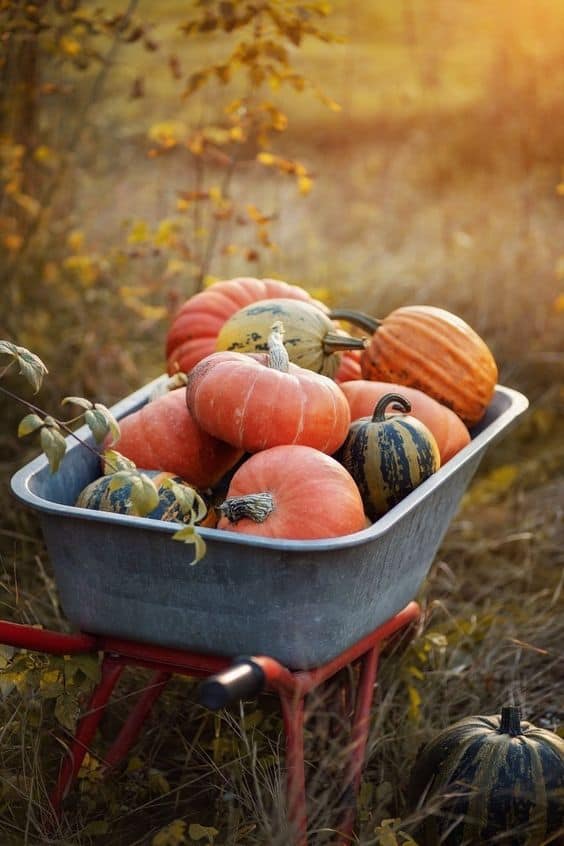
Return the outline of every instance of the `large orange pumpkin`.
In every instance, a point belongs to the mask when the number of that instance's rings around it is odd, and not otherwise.
[[[493,355],[481,337],[463,320],[450,312],[436,307],[415,305],[398,308],[380,321],[359,312],[337,309],[330,313],[331,318],[347,320],[373,334],[370,344],[361,357],[362,375],[368,380],[390,382],[419,389],[451,409],[470,427],[481,419],[492,398],[498,375],[498,371]]]
[[[222,326],[230,317],[242,308],[260,300],[274,298],[285,298],[302,300],[314,303],[323,310],[327,310],[323,304],[311,298],[308,292],[300,286],[269,278],[259,279],[248,277],[241,277],[219,282],[189,298],[181,307],[173,319],[168,332],[166,342],[167,370],[171,375],[179,371],[188,372],[202,359],[216,350],[216,340]]]
[[[242,464],[233,477],[226,500],[217,509],[222,513],[217,528],[257,536],[303,540],[342,536],[364,529],[366,522],[360,492],[348,471],[333,458],[307,446],[294,445],[274,447],[255,454]]]
[[[241,455],[241,450],[217,439],[199,427],[186,408],[185,388],[178,388],[152,401],[119,421],[121,436],[115,447],[119,453],[134,462],[136,466],[148,470],[160,470],[175,474],[198,488],[204,489],[215,485],[231,467],[235,465]]]
[[[349,403],[352,421],[365,417],[371,417],[378,402],[384,395],[391,393],[400,394],[408,400],[411,406],[410,414],[424,423],[434,436],[438,446],[442,465],[470,442],[470,434],[464,423],[454,412],[419,390],[392,383],[362,380],[348,381],[340,385]]]
[[[186,401],[192,415],[200,426],[214,436],[248,452],[255,452],[279,445],[298,444],[310,446],[329,454],[334,453],[346,438],[350,422],[350,413],[347,401],[340,387],[330,378],[290,363],[279,331],[276,327],[269,338],[269,354],[240,353],[227,351],[213,354],[196,365],[188,376],[186,391]]]

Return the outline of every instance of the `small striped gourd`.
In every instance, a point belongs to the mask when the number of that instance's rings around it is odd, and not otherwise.
[[[399,502],[440,467],[440,454],[435,438],[423,423],[405,412],[410,412],[410,404],[402,395],[390,393],[384,395],[377,403],[373,416],[358,419],[351,424],[348,435],[336,457],[350,473],[360,489],[367,516],[372,520],[377,519]],[[386,415],[386,408],[392,404],[399,405],[401,411]]]
[[[167,472],[143,470],[139,471],[151,479],[156,489],[158,496],[158,506],[142,516],[165,521],[189,522],[199,522],[206,517],[206,505],[198,492],[179,477]],[[77,499],[75,506],[95,510],[133,515],[138,514],[132,499],[132,477],[127,480],[127,475],[116,485],[117,474],[110,473],[96,479],[83,489]],[[174,485],[170,486],[171,482],[193,494],[193,506],[188,508],[175,491]]]
[[[483,846],[499,842],[514,846],[539,846],[544,843],[563,844],[564,837],[564,741],[554,733],[520,720],[519,708],[512,706],[501,708],[501,715],[467,717],[442,731],[421,751],[412,771],[409,789],[409,801],[412,808],[425,815],[414,835],[419,846],[471,846]]]
[[[267,352],[269,335],[274,322],[281,322],[284,327],[284,344],[291,362],[303,368],[333,378],[338,371],[341,361],[338,350],[364,350],[365,340],[348,336],[333,323],[321,309],[310,303],[293,299],[280,298],[262,300],[240,309],[225,322],[219,332],[216,343],[216,351],[257,352]]]

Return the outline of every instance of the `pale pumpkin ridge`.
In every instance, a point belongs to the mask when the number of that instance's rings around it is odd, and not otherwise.
[[[541,831],[545,832],[547,828],[548,816],[548,807],[546,789],[546,781],[544,777],[541,757],[539,745],[535,742],[531,744],[528,732],[526,736],[529,759],[532,772],[530,781],[531,780],[535,787],[535,795],[532,818],[529,822],[533,823],[531,832],[527,840],[527,846],[533,846],[537,840],[535,836],[534,828],[539,826]]]
[[[443,354],[449,355],[452,361],[460,367],[465,372],[476,372],[486,366],[489,372],[493,363],[493,358],[485,343],[471,329],[467,332],[461,332],[447,323],[447,327],[433,318],[409,316],[405,321],[409,325],[413,332],[422,336],[432,349],[437,343],[437,335],[442,346],[447,348]],[[380,331],[384,329],[386,334],[405,331],[402,327],[398,329],[390,321],[389,325],[384,324]],[[462,347],[458,346],[452,335],[461,337]],[[470,358],[467,348],[470,344],[473,348]],[[479,356],[479,361],[475,360],[474,356]]]
[[[297,422],[295,434],[292,443],[296,444],[304,432],[306,420],[306,412],[309,396],[308,387],[309,389],[309,383],[305,388],[296,374],[288,373],[287,375],[291,377],[294,387],[294,389],[300,400],[300,417]]]
[[[338,420],[338,408],[332,385],[323,383],[323,390],[330,395],[333,407],[332,420]],[[331,443],[333,439],[333,433],[329,430],[327,433],[326,439],[323,445],[323,447],[319,447],[324,453]]]
[[[495,730],[481,743],[477,750],[476,761],[478,762],[474,778],[475,783],[482,785],[496,785],[499,781],[500,773],[507,760],[507,748],[511,742],[521,742],[520,738],[515,738],[507,734],[501,734]],[[469,799],[467,816],[470,818],[464,824],[464,837],[475,835],[475,825],[478,820],[478,833],[486,826],[488,819],[489,789],[482,789],[473,791]]]
[[[241,408],[240,414],[237,415],[238,417],[239,428],[238,433],[239,445],[243,447],[244,441],[244,436],[245,420],[248,406],[250,402],[252,393],[254,392],[255,386],[261,374],[260,369],[260,364],[254,370],[252,382],[249,382],[246,394],[243,400],[243,404]]]
[[[444,385],[448,387],[452,395],[463,405],[469,403],[468,390],[458,381],[454,381],[442,367],[441,363],[435,363],[426,356],[416,351],[407,344],[394,336],[386,335],[387,342],[385,350],[378,349],[374,363],[376,368],[380,368],[380,359],[382,363],[390,372],[401,375],[401,364],[397,363],[406,360],[406,353],[408,353],[407,361],[411,358],[419,365],[426,380],[425,385],[421,379],[417,379],[417,383],[414,387],[421,385],[424,392],[430,378],[437,391],[444,391]],[[452,408],[453,400],[444,399],[442,403]],[[479,393],[483,393],[481,387]]]

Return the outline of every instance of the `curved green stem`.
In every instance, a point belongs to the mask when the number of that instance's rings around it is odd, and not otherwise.
[[[367,339],[363,338],[357,338],[345,335],[341,335],[337,333],[329,332],[323,337],[323,350],[327,354],[345,350],[364,350],[367,346]]]
[[[244,518],[250,519],[257,523],[261,523],[265,521],[270,514],[274,511],[274,500],[272,494],[267,492],[256,494],[251,494],[240,496],[228,497],[218,508],[219,512],[228,519],[230,523],[235,523]]]
[[[375,318],[363,312],[346,309],[335,309],[330,311],[329,315],[330,319],[339,320],[344,320],[352,324],[373,334],[377,331],[378,328],[382,325],[382,321]]]
[[[400,411],[408,413],[411,411],[411,404],[406,398],[401,395],[393,393],[389,393],[381,397],[377,404],[372,417],[372,422],[383,422],[386,420],[385,411],[388,406],[392,402],[400,406]]]

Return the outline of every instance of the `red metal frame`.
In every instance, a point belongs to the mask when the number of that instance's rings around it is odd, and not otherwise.
[[[111,637],[83,634],[69,635],[0,620],[0,643],[51,654],[72,654],[97,651],[103,653],[100,680],[94,690],[64,759],[51,798],[54,813],[58,816],[64,799],[72,787],[115,686],[125,666],[137,666],[153,670],[152,680],[139,697],[103,760],[108,768],[116,767],[124,758],[139,735],[146,718],[173,673],[196,677],[206,677],[229,667],[232,662],[230,657],[195,653]],[[344,794],[351,798],[340,825],[338,846],[351,844],[355,813],[354,802],[358,793],[369,731],[370,713],[382,642],[419,619],[420,611],[418,604],[412,601],[399,613],[361,640],[324,665],[305,671],[293,671],[269,656],[253,656],[252,660],[263,669],[268,689],[275,691],[280,698],[285,734],[288,815],[293,827],[295,846],[307,846],[306,788],[303,734],[306,695],[353,662],[359,663],[360,671],[356,692],[350,748],[345,777]]]

